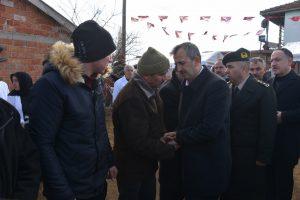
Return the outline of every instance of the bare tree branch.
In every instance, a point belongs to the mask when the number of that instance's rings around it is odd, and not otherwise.
[[[122,13],[116,11],[117,0],[114,0],[114,5],[112,10],[108,17],[104,18],[105,17],[100,18],[107,6],[100,7],[97,3],[92,5],[89,0],[84,1],[84,4],[79,4],[83,1],[73,0],[59,0],[58,6],[67,18],[75,24],[81,23],[81,19],[80,17],[82,12],[87,12],[91,14],[90,20],[91,19],[98,21],[101,26],[110,28],[115,28],[116,24],[112,22],[113,18],[121,14]],[[131,32],[126,34],[126,48],[125,52],[127,61],[135,59],[134,57],[139,56],[142,49],[141,44],[138,33]],[[121,58],[121,46],[122,44],[120,31],[119,34],[115,39],[115,43],[117,44],[117,49],[114,54],[113,59],[115,61]]]
[[[139,41],[139,37],[138,33],[131,32],[126,34],[126,47],[125,51],[127,62],[130,60],[134,60],[131,58],[134,57],[139,56],[142,49],[141,46],[141,42]],[[121,30],[120,28],[119,33],[117,38],[115,38],[115,42],[117,45],[117,49],[114,54],[113,59],[114,62],[120,59],[121,55],[121,47],[122,43]]]

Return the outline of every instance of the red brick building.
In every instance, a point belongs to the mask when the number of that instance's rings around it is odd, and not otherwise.
[[[42,62],[47,54],[51,45],[58,40],[69,42],[70,35],[76,26],[42,1],[40,0],[0,0],[0,45],[5,49],[0,53],[0,57],[8,59],[5,61],[0,63],[0,78],[10,84],[9,75],[17,71],[25,71],[29,73],[35,81],[40,76],[42,69]]]

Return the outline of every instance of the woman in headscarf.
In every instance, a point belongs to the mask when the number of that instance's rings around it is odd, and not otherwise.
[[[20,120],[23,125],[27,123],[28,121],[28,109],[29,103],[28,101],[30,88],[31,88],[33,84],[32,79],[28,73],[24,72],[17,72],[15,73],[10,75],[10,78],[12,82],[13,88],[13,90],[8,94],[8,98],[7,101],[13,105],[18,111],[20,115]]]

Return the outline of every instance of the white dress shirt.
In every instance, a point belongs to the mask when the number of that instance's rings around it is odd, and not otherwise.
[[[113,94],[113,102],[114,102],[117,96],[121,90],[127,83],[128,82],[125,76],[123,76],[123,77],[119,79],[114,83]]]

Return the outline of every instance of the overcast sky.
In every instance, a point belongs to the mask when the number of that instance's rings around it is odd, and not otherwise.
[[[256,50],[260,48],[256,33],[261,29],[260,25],[263,18],[259,14],[260,11],[283,4],[293,2],[290,0],[253,0],[249,1],[233,0],[210,0],[206,1],[200,0],[127,0],[127,32],[136,32],[140,37],[141,45],[143,49],[141,53],[149,46],[156,48],[167,56],[173,47],[177,44],[188,41],[188,32],[196,33],[191,37],[191,42],[195,43],[199,48],[201,52],[208,51],[235,50],[241,47],[247,48],[251,50]],[[94,11],[99,9],[103,11],[98,19],[100,24],[108,18],[113,12],[117,15],[105,26],[115,37],[121,26],[121,22],[122,0],[43,0],[67,18],[72,18],[72,11],[77,4],[78,17],[73,19],[78,23],[86,20],[92,18]],[[270,30],[270,41],[274,42],[278,42],[278,29],[276,25],[271,25]],[[144,15],[150,16],[146,20],[133,23],[129,18],[139,16]],[[221,16],[228,16],[232,17],[231,21],[227,23],[220,21]],[[211,16],[210,22],[200,21],[200,16]],[[178,16],[189,16],[188,20],[181,23]],[[182,31],[181,38],[175,38],[175,30]],[[161,22],[158,18],[159,15],[165,15],[169,18]],[[246,16],[251,16],[256,17],[250,21],[241,20]],[[234,34],[238,35],[227,39],[223,43],[224,35],[233,35]],[[154,28],[147,29],[147,22],[154,24]],[[166,27],[170,35],[168,36],[163,32],[162,27]],[[216,40],[211,39],[213,35],[216,35]],[[204,31],[208,31],[207,35],[203,35]],[[243,35],[249,32],[247,35]]]

